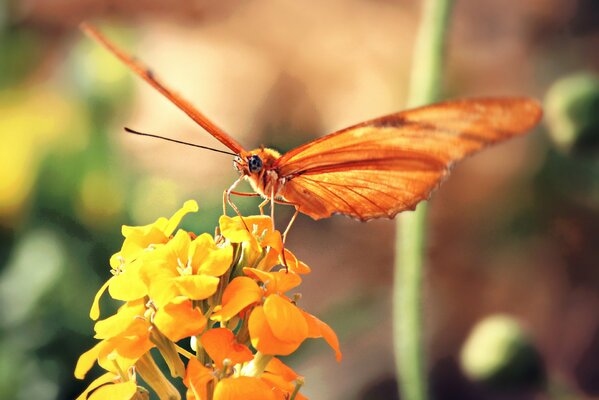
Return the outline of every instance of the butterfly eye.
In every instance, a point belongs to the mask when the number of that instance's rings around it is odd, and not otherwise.
[[[255,155],[253,155],[248,158],[248,166],[250,173],[257,173],[261,171],[263,166],[263,163],[259,156]]]

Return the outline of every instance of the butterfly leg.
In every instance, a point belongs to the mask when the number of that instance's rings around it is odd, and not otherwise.
[[[288,272],[288,266],[285,255],[285,244],[287,236],[288,233],[296,218],[299,213],[299,211],[296,207],[296,210],[282,235],[282,240],[283,244],[282,255],[283,264],[285,265],[286,272]]]
[[[296,208],[295,212],[289,222],[282,236],[283,244],[286,242],[287,235],[291,227],[295,221],[299,213],[299,210]]]
[[[235,212],[240,218],[246,230],[250,231],[241,214],[238,208],[231,200],[231,192],[232,194],[234,188],[240,183],[244,176],[240,176],[225,192],[223,198],[223,214],[226,215],[226,203],[227,203],[232,207]]]
[[[271,220],[273,225],[273,229],[275,227],[274,210],[275,199],[274,184],[271,188],[271,194],[270,198],[271,208]],[[268,198],[267,200],[269,200]]]
[[[262,201],[258,207],[260,211],[260,215],[264,215],[264,211],[263,209],[266,204],[268,204],[269,200],[270,199],[264,199],[266,200]]]

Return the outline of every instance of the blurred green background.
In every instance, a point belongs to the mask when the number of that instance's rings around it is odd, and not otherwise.
[[[69,0],[3,0],[0,5],[0,399],[73,399],[100,372],[94,369],[86,382],[75,381],[72,372],[78,355],[93,345],[89,307],[97,289],[109,276],[108,258],[119,249],[121,224],[146,224],[177,209],[188,198],[199,201],[201,213],[185,220],[187,229],[212,232],[219,216],[222,191],[237,177],[227,156],[124,134],[123,126],[206,145],[219,144],[76,28],[80,20],[95,20],[112,39],[147,62],[159,76],[249,149],[264,144],[284,151],[316,137],[360,121],[402,109],[420,7],[417,1],[268,1],[192,2]],[[545,122],[531,135],[494,148],[459,165],[432,200],[426,281],[426,319],[430,385],[436,399],[599,398],[599,5],[593,0],[538,0],[533,2],[457,1],[448,44],[445,92],[448,98],[468,96],[529,95],[545,102]],[[302,306],[332,325],[340,337],[345,358],[339,365],[323,343],[308,343],[288,362],[307,379],[304,393],[314,399],[397,399],[394,379],[390,320],[393,223],[384,219],[363,224],[340,216],[317,222],[301,216],[289,237],[289,247],[314,269],[302,285]],[[257,212],[254,201],[239,201],[246,213]],[[285,224],[291,210],[278,208],[279,223]]]

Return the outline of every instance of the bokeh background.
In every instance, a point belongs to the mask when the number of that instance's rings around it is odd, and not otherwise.
[[[108,258],[119,249],[121,224],[146,224],[177,209],[188,198],[198,199],[202,212],[184,221],[188,229],[212,232],[220,214],[222,192],[236,177],[229,156],[124,134],[123,126],[206,145],[220,145],[188,118],[76,29],[83,19],[95,22],[115,41],[144,60],[166,82],[249,148],[263,144],[283,151],[337,129],[403,108],[421,2],[394,0],[271,1],[257,0],[218,2],[199,1],[0,0],[0,399],[73,399],[90,383],[74,380],[72,372],[78,356],[94,344],[88,310],[97,289],[109,275]],[[448,43],[444,97],[528,95],[545,102],[545,121],[530,135],[493,148],[460,164],[432,200],[425,282],[425,309],[430,388],[437,399],[588,398],[599,396],[599,121],[599,3],[593,0],[541,0],[514,2],[498,0],[456,1]],[[301,215],[289,238],[288,246],[314,269],[303,283],[301,306],[330,323],[341,338],[344,361],[338,365],[326,344],[315,341],[304,346],[288,362],[307,379],[304,393],[314,399],[397,399],[392,351],[391,298],[394,222],[385,220],[360,223],[340,216],[317,222]],[[256,213],[256,201],[238,201],[245,213]],[[276,213],[282,224],[292,215],[283,206]]]

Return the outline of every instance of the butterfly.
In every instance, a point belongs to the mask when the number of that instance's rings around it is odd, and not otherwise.
[[[453,164],[488,146],[526,133],[536,126],[543,114],[537,100],[524,97],[462,99],[442,102],[396,113],[359,123],[307,143],[281,155],[275,150],[263,147],[248,151],[232,137],[222,130],[184,99],[161,83],[147,67],[118,48],[91,25],[83,22],[81,29],[105,47],[134,72],[166,97],[230,150],[235,155],[234,166],[241,175],[225,193],[224,198],[240,216],[239,210],[230,200],[231,194],[264,197],[264,202],[259,206],[262,213],[264,204],[271,203],[271,214],[275,202],[294,206],[296,211],[284,235],[300,212],[316,219],[327,218],[334,214],[342,214],[364,221],[383,217],[392,218],[400,212],[414,209],[418,203],[429,198],[431,194],[447,177]],[[255,193],[241,193],[234,190],[243,179],[249,181]],[[127,129],[133,133],[154,136]]]

